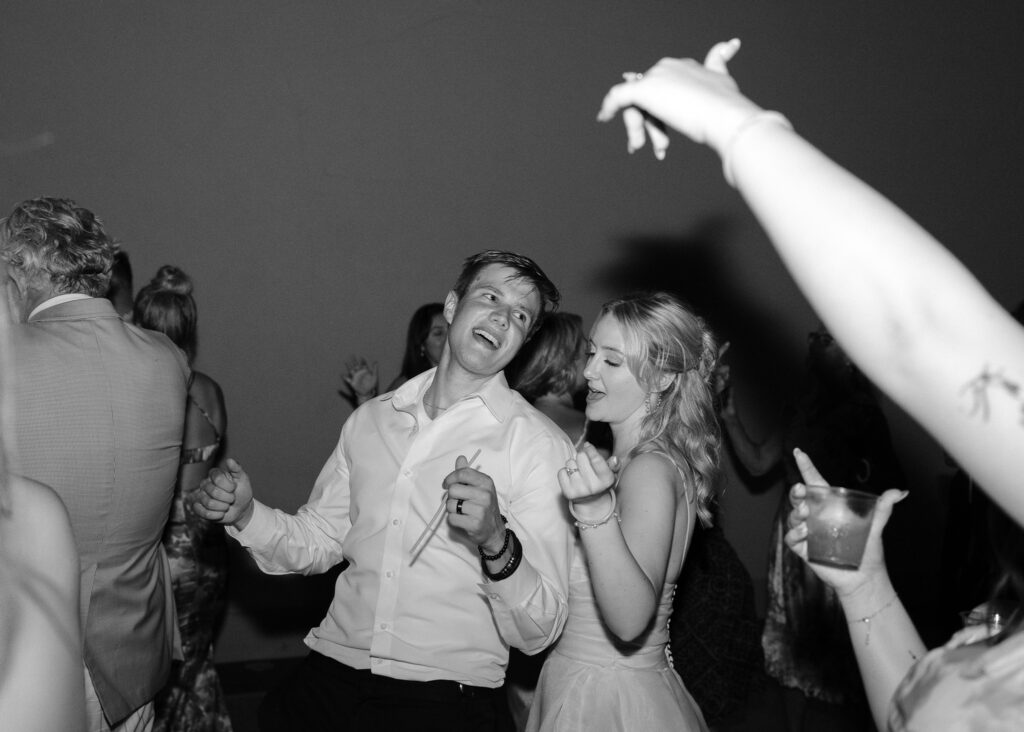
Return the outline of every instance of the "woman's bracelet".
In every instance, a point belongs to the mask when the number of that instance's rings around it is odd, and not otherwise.
[[[787,118],[777,111],[769,110],[761,110],[750,115],[735,129],[723,148],[722,155],[722,163],[724,176],[729,185],[735,188],[735,180],[732,168],[732,161],[733,151],[738,140],[753,127],[763,122],[774,122],[792,130],[792,125]]]
[[[576,512],[573,499],[569,501],[569,511],[575,520],[574,525],[581,530],[593,529],[608,523],[612,518],[621,523],[621,518],[616,510],[617,504],[615,489],[611,488],[607,491],[611,496],[612,501],[611,506],[607,514],[598,520],[593,522],[582,519]]]
[[[497,572],[493,573],[488,570],[485,559],[481,558],[481,565],[484,573],[487,578],[493,581],[500,581],[506,579],[516,571],[522,560],[522,546],[518,538],[511,529],[506,529],[506,536],[510,538],[512,545],[512,550],[510,558],[503,568]]]
[[[863,623],[866,627],[865,646],[869,646],[871,629],[871,621],[894,604],[898,599],[898,594],[894,594],[891,599],[877,610],[866,616],[848,621],[848,624],[852,626],[858,623]]]

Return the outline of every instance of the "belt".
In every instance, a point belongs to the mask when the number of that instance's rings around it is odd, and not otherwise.
[[[490,699],[501,695],[501,687],[493,688],[476,686],[450,680],[415,681],[374,674],[369,669],[355,669],[341,662],[314,651],[312,651],[310,661],[321,666],[329,665],[331,673],[342,676],[347,683],[355,684],[365,693],[369,695],[382,694],[421,700],[452,701],[460,699]]]

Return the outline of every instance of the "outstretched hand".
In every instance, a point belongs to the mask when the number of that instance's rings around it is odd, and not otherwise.
[[[667,125],[698,143],[708,144],[721,153],[729,140],[742,123],[760,108],[740,93],[736,84],[728,72],[727,64],[740,48],[740,40],[735,39],[714,45],[702,64],[693,59],[664,58],[642,74],[624,73],[625,81],[612,87],[604,98],[597,120],[604,122],[609,121],[621,110],[627,134],[629,153],[641,148],[649,138],[656,157],[663,159],[669,141],[660,128]]]
[[[213,468],[191,496],[191,506],[194,513],[203,518],[222,524],[244,529],[252,515],[253,494],[249,478],[236,460],[230,458],[225,461],[225,469]]]
[[[877,502],[860,567],[855,570],[835,568],[807,561],[807,538],[808,534],[807,519],[809,511],[806,501],[806,484],[817,485],[829,485],[816,468],[808,455],[799,449],[794,449],[794,456],[804,481],[793,485],[788,496],[792,507],[787,520],[787,532],[784,538],[786,545],[805,561],[810,569],[824,582],[835,589],[841,596],[852,593],[862,586],[868,584],[881,575],[887,574],[884,557],[882,541],[883,530],[891,516],[894,505],[905,498],[908,492],[890,488],[880,496]]]

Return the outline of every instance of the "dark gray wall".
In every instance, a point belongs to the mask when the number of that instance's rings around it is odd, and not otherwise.
[[[896,200],[954,250],[1005,305],[1021,299],[1022,161],[1019,45],[1023,18],[1020,2],[755,2],[409,0],[354,3],[332,1],[289,3],[7,2],[0,32],[0,202],[42,194],[70,196],[99,213],[132,256],[139,286],[163,263],[175,263],[193,275],[202,314],[199,366],[223,385],[229,407],[231,452],[250,470],[260,498],[289,510],[303,502],[349,410],[335,394],[344,357],[358,352],[379,359],[385,381],[397,370],[406,320],[417,304],[443,297],[463,256],[486,247],[511,248],[534,256],[563,289],[566,308],[592,318],[603,299],[638,286],[666,286],[690,297],[749,360],[768,347],[784,361],[797,359],[814,317],[709,152],[677,140],[664,164],[643,153],[628,157],[621,127],[593,121],[602,95],[624,70],[643,70],[663,55],[702,55],[714,41],[739,35],[745,44],[731,69],[751,97],[786,112],[798,130]],[[218,656],[224,659],[296,654],[295,629],[319,618],[330,587],[305,580],[262,579],[236,556],[230,614]],[[935,492],[944,469],[936,445],[895,412],[894,431],[919,495],[899,510],[923,517],[923,538],[935,548],[944,513]],[[723,523],[761,588],[768,527],[779,487],[756,497],[730,479]],[[906,561],[906,573],[925,596],[933,580],[931,567]]]

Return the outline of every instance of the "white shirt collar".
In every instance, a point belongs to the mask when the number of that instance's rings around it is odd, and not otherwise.
[[[35,307],[29,315],[29,320],[38,313],[65,302],[92,298],[88,295],[79,293],[72,293],[70,294],[64,294],[53,297],[44,301]]]

